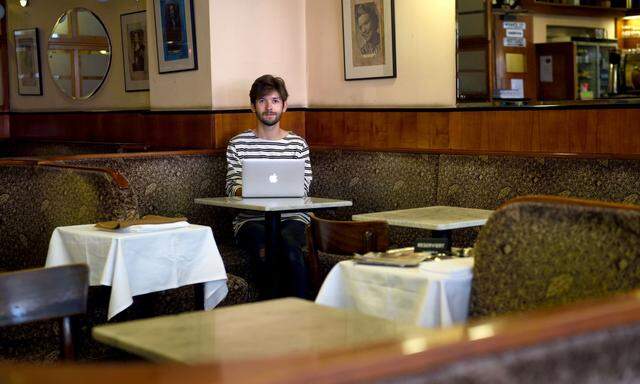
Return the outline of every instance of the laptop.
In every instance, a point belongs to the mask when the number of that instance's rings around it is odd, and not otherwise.
[[[304,159],[246,159],[242,161],[242,197],[303,197],[305,193],[304,186],[304,179],[305,163]]]

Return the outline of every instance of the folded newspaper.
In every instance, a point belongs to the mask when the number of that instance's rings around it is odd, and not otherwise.
[[[429,252],[414,252],[414,247],[409,247],[407,248],[403,248],[391,250],[384,252],[369,252],[365,254],[355,254],[354,261],[361,264],[379,265],[405,267],[414,267],[419,265],[423,261],[433,257]]]
[[[108,221],[95,224],[95,228],[111,230],[123,229],[141,226],[157,226],[172,227],[187,226],[189,225],[185,217],[169,217],[154,215],[147,215],[140,219],[116,221]]]

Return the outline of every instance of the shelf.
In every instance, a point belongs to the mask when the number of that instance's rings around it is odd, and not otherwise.
[[[562,15],[573,16],[600,17],[622,17],[626,15],[627,9],[621,8],[604,7],[598,6],[574,5],[550,3],[546,3],[535,0],[522,0],[522,4],[524,8],[532,12],[537,13]]]

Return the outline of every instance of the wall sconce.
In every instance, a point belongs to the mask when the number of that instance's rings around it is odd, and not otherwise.
[[[23,7],[27,7],[29,4],[29,0],[19,0],[19,4]]]

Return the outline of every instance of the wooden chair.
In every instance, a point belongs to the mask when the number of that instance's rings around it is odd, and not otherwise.
[[[0,327],[21,324],[41,320],[61,318],[62,351],[64,359],[74,359],[74,349],[70,316],[85,313],[88,293],[88,267],[83,264],[58,267],[34,269],[3,273],[0,274]]]
[[[383,221],[340,221],[321,219],[310,213],[311,221],[306,230],[307,238],[307,263],[310,275],[312,293],[315,295],[329,270],[339,261],[352,258],[354,253],[365,253],[371,251],[381,252],[387,250],[389,246],[388,224]]]
[[[470,316],[474,317],[524,311],[545,307],[561,305],[584,299],[606,296],[621,291],[626,291],[640,287],[640,207],[630,205],[552,196],[525,196],[509,201],[495,211],[481,230],[474,248],[474,266],[470,308]]]

